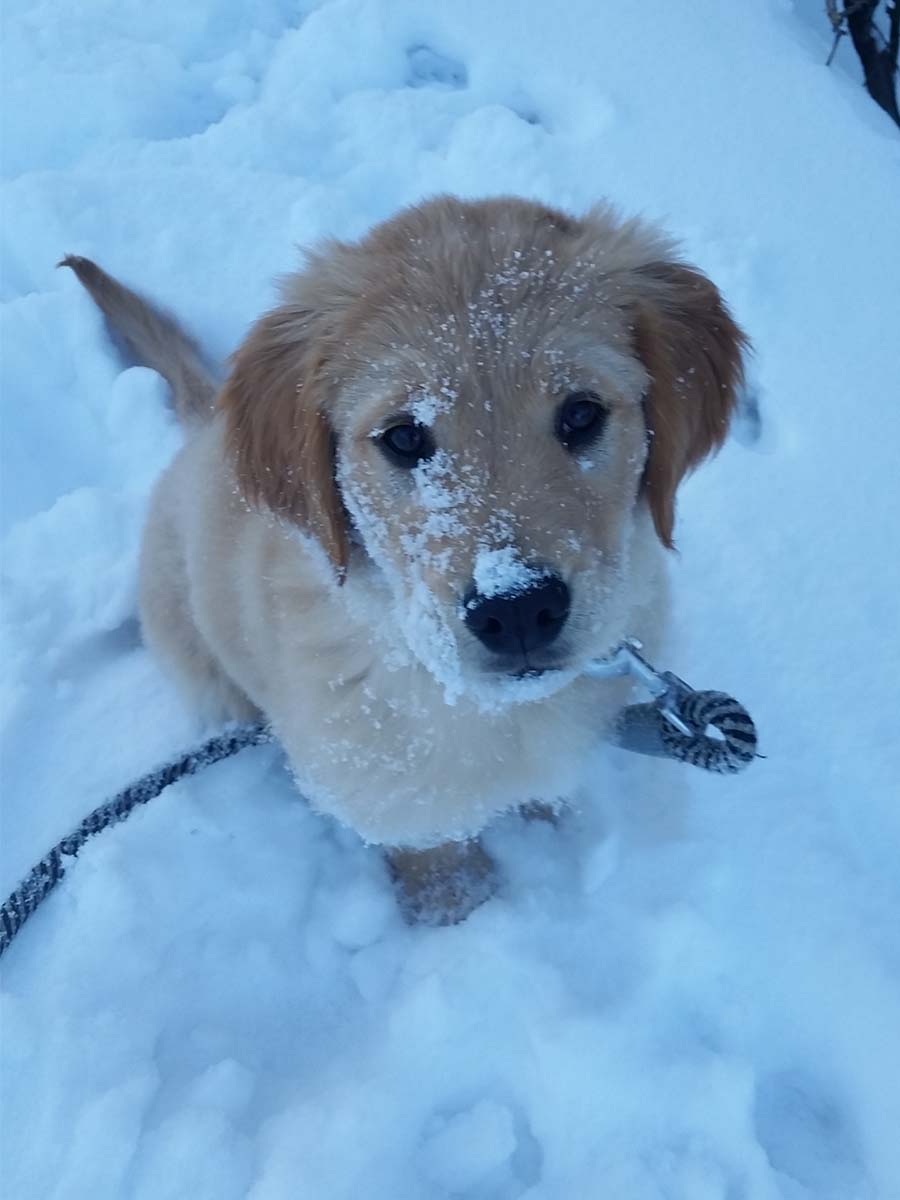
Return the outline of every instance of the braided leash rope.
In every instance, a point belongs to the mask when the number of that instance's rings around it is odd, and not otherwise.
[[[724,693],[711,691],[691,691],[678,702],[678,715],[691,732],[687,735],[663,718],[659,733],[668,755],[678,760],[717,773],[737,773],[750,764],[756,756],[757,736],[754,724],[748,713],[736,700]],[[705,732],[711,726],[719,736],[710,736]]]
[[[123,820],[137,807],[147,803],[176,781],[195,774],[214,763],[230,757],[247,747],[271,741],[271,734],[265,726],[255,725],[230,731],[214,736],[197,748],[149,773],[92,811],[75,830],[60,841],[39,861],[0,907],[0,958],[4,954],[20,929],[67,872],[64,858],[74,858],[92,836]]]
[[[756,758],[757,736],[754,724],[744,708],[734,699],[718,691],[691,691],[678,702],[673,710],[666,710],[660,701],[626,706],[620,713],[613,731],[614,739],[623,749],[651,756],[669,758],[719,774],[735,774],[746,768]],[[671,715],[678,716],[679,726],[672,724]]]
[[[655,696],[653,703],[633,704],[622,709],[614,729],[615,740],[625,749],[652,756],[671,758],[715,773],[732,774],[745,769],[757,756],[757,733],[752,717],[737,700],[719,691],[694,689],[671,672],[657,672],[639,652],[640,644],[629,638],[609,658],[592,662],[586,671],[592,678],[607,679],[631,675]]]

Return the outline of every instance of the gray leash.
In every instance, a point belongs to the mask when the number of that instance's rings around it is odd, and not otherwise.
[[[247,747],[271,741],[271,735],[265,726],[256,725],[216,735],[194,750],[149,773],[91,812],[74,831],[57,843],[33,868],[0,908],[0,957],[5,952],[22,926],[63,877],[67,867],[63,860],[76,856],[89,838],[106,828],[123,820],[137,807],[156,797],[170,785],[238,752]]]
[[[654,702],[627,706],[620,715],[615,728],[616,741],[624,748],[642,754],[673,758],[714,772],[734,773],[743,769],[756,757],[757,736],[750,714],[735,700],[717,691],[696,691],[670,672],[658,673],[638,652],[638,642],[627,641],[609,658],[591,663],[585,674],[602,679],[632,674],[655,696]],[[23,925],[66,873],[64,858],[74,858],[90,837],[125,819],[136,808],[154,798],[173,783],[249,747],[273,740],[267,727],[255,724],[214,736],[198,748],[149,773],[94,810],[73,831],[40,860],[0,908],[0,958],[4,954]]]

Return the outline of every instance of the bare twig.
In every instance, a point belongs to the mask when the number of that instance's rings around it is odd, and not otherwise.
[[[848,32],[846,20],[849,14],[855,11],[868,0],[853,0],[843,5],[839,4],[837,0],[825,0],[826,13],[835,36],[831,51],[825,65],[830,68],[836,54],[840,41]]]
[[[826,61],[826,68],[831,66],[837,51],[841,38],[848,32],[843,28],[837,28],[835,31],[834,41],[829,55]]]

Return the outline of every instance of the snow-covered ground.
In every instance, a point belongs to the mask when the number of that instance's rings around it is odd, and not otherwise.
[[[848,74],[823,68],[822,41],[788,3],[417,0],[10,0],[5,9],[2,273],[4,599],[3,895],[50,845],[101,799],[192,740],[195,729],[140,643],[135,620],[135,555],[149,487],[178,444],[159,379],[139,367],[122,371],[94,309],[56,259],[83,252],[176,310],[220,359],[272,297],[271,278],[297,261],[294,246],[327,234],[354,236],[401,205],[436,192],[529,194],[579,211],[602,196],[664,221],[719,284],[753,338],[761,424],[747,416],[719,458],[684,488],[673,575],[678,619],[664,666],[742,697],[759,721],[766,758],[734,780],[608,753],[596,762],[596,785],[559,829],[506,818],[488,836],[505,875],[500,893],[459,928],[410,930],[401,923],[378,853],[304,807],[273,748],[257,749],[176,788],[91,844],[4,960],[2,1003],[2,1192],[12,1200],[351,1200],[896,1200],[900,1195],[900,481],[900,352],[896,336],[900,250],[900,138]]]

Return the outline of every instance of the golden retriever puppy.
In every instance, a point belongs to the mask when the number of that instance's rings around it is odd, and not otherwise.
[[[256,323],[233,359],[230,375],[218,397],[194,346],[172,321],[84,259],[66,259],[136,355],[168,378],[188,437],[155,491],[143,546],[140,588],[144,634],[194,707],[213,720],[266,716],[289,757],[299,787],[315,806],[388,850],[408,911],[435,919],[458,919],[485,895],[490,868],[476,836],[495,814],[530,801],[558,804],[577,786],[586,756],[623,703],[623,683],[581,677],[583,666],[632,634],[653,646],[666,617],[662,547],[672,547],[676,489],[683,475],[723,441],[735,402],[745,341],[712,282],[679,259],[670,241],[649,225],[600,208],[580,219],[513,197],[470,202],[443,196],[402,212],[355,243],[325,242],[282,284],[282,302]]]

